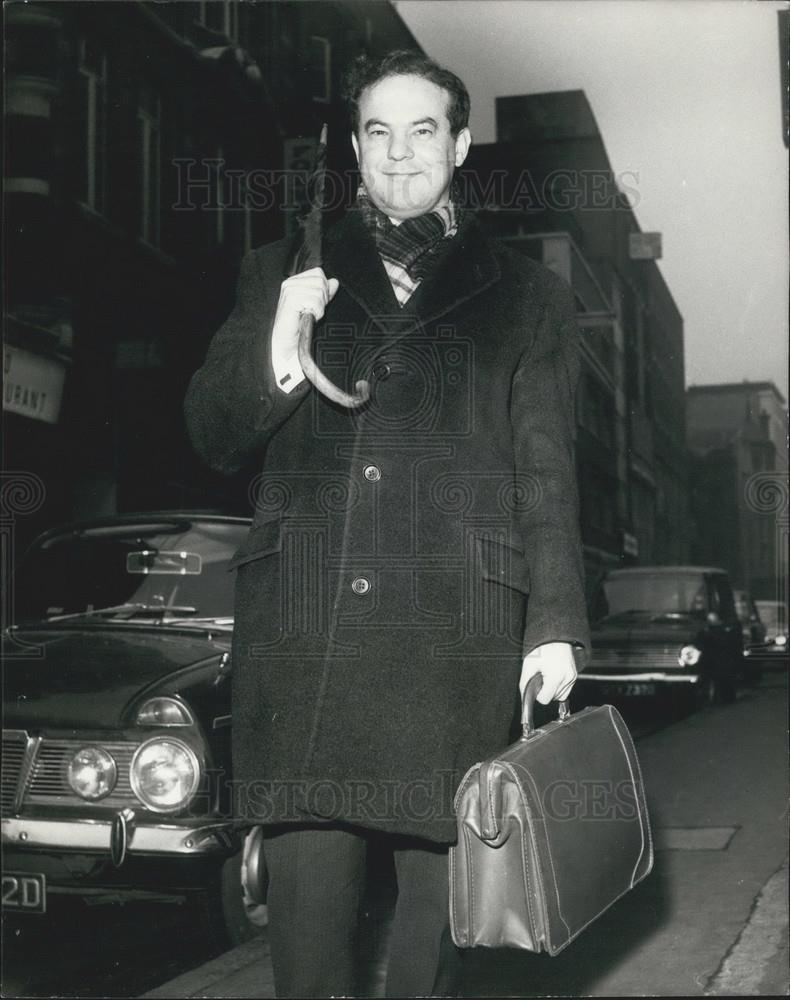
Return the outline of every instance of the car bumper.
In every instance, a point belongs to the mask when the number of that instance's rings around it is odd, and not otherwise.
[[[775,667],[780,668],[790,662],[790,649],[785,646],[777,646],[767,645],[750,647],[744,651],[743,658],[746,666],[765,667]]]
[[[112,820],[101,819],[85,820],[11,817],[2,819],[2,843],[5,848],[11,848],[96,852],[109,854],[111,849]],[[140,824],[129,829],[127,849],[129,855],[151,855],[184,856],[228,853],[233,843],[233,826],[224,822],[209,824]]]
[[[661,672],[642,671],[628,672],[626,673],[596,669],[591,671],[585,671],[579,675],[578,680],[584,682],[588,681],[609,683],[630,682],[668,684],[694,684],[699,681],[700,675],[695,673],[669,674]]]

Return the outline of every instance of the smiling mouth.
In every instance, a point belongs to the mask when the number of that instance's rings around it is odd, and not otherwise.
[[[385,176],[394,177],[405,177],[418,176],[420,172],[412,172],[410,173],[385,173]]]

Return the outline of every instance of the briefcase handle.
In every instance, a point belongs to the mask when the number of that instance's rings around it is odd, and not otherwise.
[[[496,776],[496,760],[480,763],[478,772],[481,836],[485,840],[497,843],[503,831],[498,819],[501,808],[501,802],[497,793],[498,783]],[[534,723],[534,708],[537,695],[543,683],[542,673],[538,672],[530,678],[525,688],[522,704],[522,732],[521,741],[526,741],[538,733]],[[562,722],[571,715],[567,699],[559,702],[559,718]]]
[[[535,733],[534,715],[536,698],[543,684],[542,674],[538,671],[530,679],[525,687],[522,704],[522,741],[529,738]],[[567,699],[559,701],[559,718],[562,722],[569,717],[570,713],[569,703]]]

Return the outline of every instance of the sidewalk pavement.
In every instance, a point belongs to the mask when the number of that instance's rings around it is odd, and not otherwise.
[[[736,704],[693,715],[640,741],[637,746],[647,790],[656,844],[656,861],[653,873],[556,958],[508,950],[474,949],[465,956],[465,996],[640,996],[788,995],[787,745],[787,689],[785,679],[741,696]],[[265,937],[239,947],[144,995],[148,998],[274,998],[270,951]],[[370,995],[383,995],[386,931],[383,927],[381,953],[370,956]]]

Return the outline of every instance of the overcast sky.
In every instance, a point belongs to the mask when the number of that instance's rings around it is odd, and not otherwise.
[[[637,217],[643,230],[662,231],[664,256],[659,265],[685,321],[686,384],[769,379],[788,397],[788,328],[787,150],[782,139],[777,12],[784,4],[751,0],[431,0],[396,0],[395,6],[427,53],[462,76],[472,95],[472,133],[477,142],[495,141],[495,96],[584,89],[591,104],[615,174],[633,170],[639,174]]]

